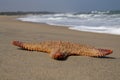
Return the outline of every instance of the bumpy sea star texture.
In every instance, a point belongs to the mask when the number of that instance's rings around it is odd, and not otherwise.
[[[65,59],[69,56],[75,55],[78,56],[84,56],[97,57],[101,57],[111,54],[113,51],[109,49],[99,49],[89,46],[83,45],[76,43],[61,41],[45,41],[38,43],[30,43],[17,41],[13,41],[12,44],[21,48],[24,49],[31,51],[36,51],[48,53],[50,56],[51,57],[54,59],[59,59],[57,60],[61,59]]]

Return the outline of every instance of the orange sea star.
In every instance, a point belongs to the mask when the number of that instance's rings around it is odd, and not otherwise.
[[[101,57],[111,54],[113,51],[109,49],[99,49],[89,46],[87,46],[75,43],[62,41],[46,41],[38,43],[34,44],[36,43],[29,43],[17,41],[13,41],[12,44],[21,48],[24,49],[32,51],[38,51],[48,53],[50,56],[51,57],[54,59],[63,59],[67,58],[67,57],[72,55],[83,56],[99,57]]]

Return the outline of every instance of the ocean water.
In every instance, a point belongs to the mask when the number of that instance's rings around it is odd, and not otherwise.
[[[98,33],[104,33],[109,34],[120,35],[120,11],[103,11],[105,12],[99,11],[90,11],[92,12],[84,13],[62,13],[46,14],[38,14],[40,15],[36,14],[38,15],[33,14],[35,15],[32,14],[24,16],[25,17],[18,18],[18,20],[32,22],[41,23],[45,23],[51,25],[59,25],[68,27],[68,29],[76,30],[80,31],[84,31]]]

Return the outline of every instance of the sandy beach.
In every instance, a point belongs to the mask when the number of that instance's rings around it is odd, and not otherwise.
[[[97,33],[84,32],[80,31],[70,30],[65,27],[52,26],[45,24],[32,23],[28,22],[17,21],[16,18],[21,16],[0,16],[0,80],[120,80],[120,35],[101,34]],[[46,40],[58,40],[69,41],[84,44],[90,45],[94,46],[98,48],[104,48],[111,49],[113,50],[113,54],[109,55],[105,58],[96,58],[81,56],[70,56],[67,60],[61,61],[54,60],[52,59],[45,53],[33,51],[20,50],[20,49],[12,45],[11,43],[13,40],[17,40],[29,42],[38,42]]]

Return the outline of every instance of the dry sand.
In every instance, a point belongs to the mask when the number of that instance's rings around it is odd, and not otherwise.
[[[17,21],[16,18],[21,16],[0,16],[0,80],[120,80],[120,35],[96,34],[98,33],[81,32],[79,31],[70,30],[64,27],[50,26],[45,24],[41,24],[25,22]],[[13,40],[17,40],[31,42],[37,42],[45,40],[59,40],[70,41],[84,44],[88,44],[94,46],[98,48],[108,48],[113,49],[114,53],[105,58],[95,58],[80,56],[72,56],[67,59],[68,60],[63,61],[59,61],[51,59],[47,54],[40,52],[29,51],[21,50],[11,44],[11,40],[12,42]]]

